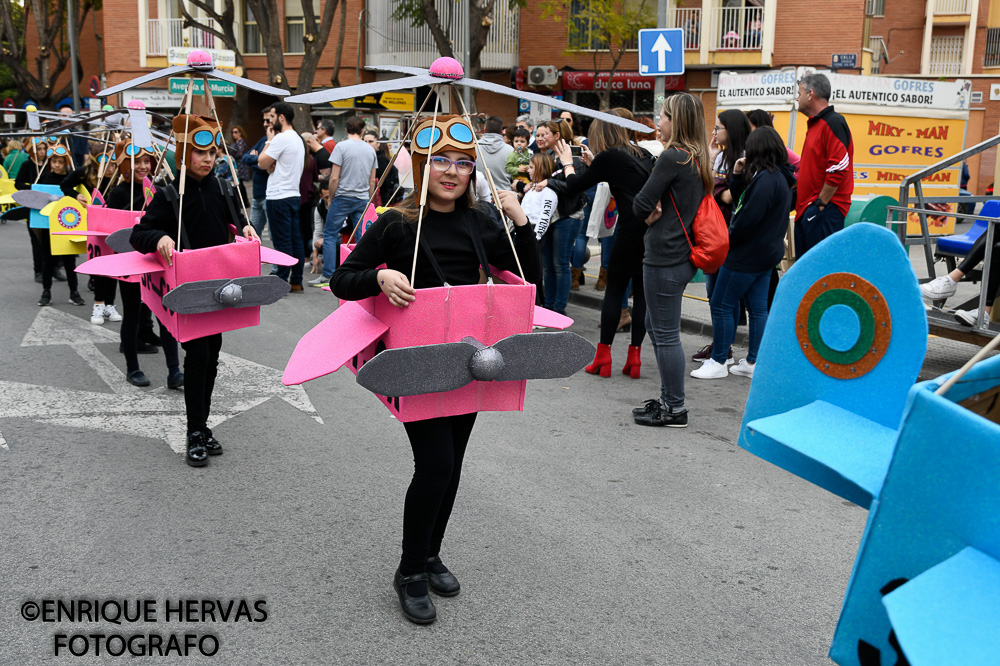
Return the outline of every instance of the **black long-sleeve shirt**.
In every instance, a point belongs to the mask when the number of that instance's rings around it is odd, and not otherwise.
[[[438,262],[447,282],[452,285],[470,285],[479,283],[479,263],[469,228],[474,226],[478,231],[490,265],[517,273],[517,265],[505,232],[496,217],[486,210],[474,208],[445,213],[428,210],[422,222],[421,238]],[[330,286],[335,295],[346,300],[359,300],[377,295],[382,292],[377,277],[378,267],[382,264],[409,277],[412,269],[413,254],[416,243],[416,223],[407,222],[399,212],[390,210],[383,214],[365,233],[356,247],[333,275]],[[529,225],[513,228],[512,233],[518,256],[528,281],[537,284],[541,273],[537,240]],[[443,286],[425,253],[418,254],[414,288],[426,288]]]
[[[730,180],[730,190],[735,202],[729,231],[730,245],[724,265],[729,270],[748,273],[756,273],[772,270],[784,256],[784,238],[788,228],[791,199],[791,186],[794,182],[794,173],[789,164],[772,172],[764,170],[747,183],[744,173],[733,175]]]
[[[653,166],[652,156],[644,149],[640,148],[643,154],[642,158],[637,158],[620,148],[612,148],[601,152],[596,155],[585,172],[566,176],[564,185],[566,193],[573,194],[585,191],[600,182],[607,182],[618,206],[619,224],[629,225],[640,224],[645,226],[645,222],[635,216],[632,210],[632,201],[641,190],[649,177]]]
[[[235,220],[223,193],[222,184],[214,175],[210,174],[199,180],[187,174],[186,190],[183,202],[183,222],[190,245],[179,242],[177,236],[177,219],[172,202],[166,197],[166,188],[157,191],[140,222],[133,230],[129,241],[138,252],[153,253],[162,236],[168,236],[173,239],[178,249],[197,249],[230,243],[230,224],[234,224],[241,235],[246,224],[234,195],[232,203],[236,216]]]
[[[554,154],[551,149],[546,152],[554,157],[555,163],[555,170],[548,179],[548,185],[556,194],[558,198],[557,211],[560,219],[570,217],[584,208],[586,204],[586,199],[582,194],[582,190],[572,193],[567,190],[566,183],[566,177],[563,171],[563,164]],[[573,157],[572,162],[577,175],[583,175],[588,169],[579,157]]]
[[[706,192],[699,170],[688,154],[673,147],[664,151],[657,159],[651,175],[633,202],[633,213],[639,220],[645,220],[655,209],[657,202],[661,203],[662,215],[649,229],[645,236],[645,248],[644,265],[666,267],[682,264],[690,259],[691,252],[685,232],[690,236],[694,218]],[[684,224],[678,218],[678,211]]]
[[[142,185],[137,183],[133,189],[129,182],[122,182],[111,189],[106,195],[105,200],[108,208],[123,210],[128,210],[139,211],[143,209],[144,198]]]

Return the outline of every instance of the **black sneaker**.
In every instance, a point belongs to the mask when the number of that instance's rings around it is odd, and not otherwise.
[[[51,303],[51,294],[50,290],[43,290],[43,291],[38,303],[39,306],[49,306]]]
[[[632,415],[635,416],[647,414],[651,413],[656,406],[661,404],[659,399],[652,399],[646,401],[642,407],[637,407],[632,409]]]
[[[40,284],[43,283],[43,279],[42,274],[41,272],[35,272],[35,282]]]
[[[127,374],[127,381],[134,386],[141,387],[145,387],[150,386],[150,381],[141,370],[136,370]]]
[[[634,417],[635,423],[640,425],[658,427],[667,427],[682,428],[687,427],[688,423],[687,411],[679,412],[675,413],[664,408],[662,404],[658,401],[652,405],[648,413],[639,414]]]
[[[65,274],[61,268],[55,268],[53,275],[53,279],[60,282],[65,282],[67,279]]]
[[[183,388],[184,384],[184,374],[178,370],[179,371],[169,372],[167,380],[167,385],[168,389],[172,389],[179,390]]]
[[[69,301],[70,303],[78,306],[82,306],[86,305],[86,303],[77,290],[72,292],[71,292]]]
[[[158,335],[157,335],[148,329],[142,329],[139,333],[138,338],[140,342],[140,347],[144,344],[157,346],[162,346],[162,342]],[[142,353],[156,353],[154,352],[139,352]]]

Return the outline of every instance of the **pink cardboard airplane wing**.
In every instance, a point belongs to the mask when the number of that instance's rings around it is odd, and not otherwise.
[[[128,275],[141,275],[162,272],[165,268],[156,254],[144,254],[137,252],[105,255],[93,258],[76,267],[76,272],[91,275],[113,277]]]
[[[246,243],[251,242],[260,244],[260,257],[261,263],[265,263],[283,266],[293,266],[298,262],[295,258],[277,250],[265,246],[257,241],[249,240],[238,234],[235,225],[229,225],[230,231],[234,236],[235,243]]]
[[[388,330],[387,326],[356,302],[343,301],[335,311],[307,333],[298,343],[285,369],[282,381],[284,385],[296,385],[334,372],[379,338]]]
[[[142,216],[142,212],[106,208],[101,205],[89,205],[87,209],[87,255],[88,259],[115,254],[106,241],[107,237],[118,230],[132,228]],[[136,283],[140,282],[140,274],[128,276],[114,276],[121,281]]]

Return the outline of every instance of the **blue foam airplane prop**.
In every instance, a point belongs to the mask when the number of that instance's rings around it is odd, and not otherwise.
[[[978,363],[942,396],[934,393],[951,375],[914,385],[926,351],[927,324],[915,275],[901,245],[892,233],[876,225],[856,224],[828,238],[797,262],[780,283],[762,344],[741,430],[741,447],[870,511],[829,655],[841,666],[885,666],[958,664],[976,666],[1000,663],[1000,441],[1000,356]]]

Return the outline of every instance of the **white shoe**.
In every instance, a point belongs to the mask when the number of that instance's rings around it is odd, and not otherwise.
[[[755,364],[748,363],[745,359],[741,359],[738,364],[732,366],[729,370],[729,374],[748,377],[752,379],[754,374]]]
[[[105,311],[105,306],[102,304],[94,304],[91,317],[90,322],[95,325],[102,325],[105,323],[105,319],[104,315]]]
[[[957,283],[946,275],[937,278],[921,285],[920,288],[923,298],[928,301],[941,301],[946,300],[955,294],[957,289]]]
[[[729,373],[726,365],[718,363],[714,359],[710,358],[702,363],[701,367],[695,370],[691,371],[690,376],[699,379],[719,379],[727,377]]]
[[[978,312],[977,310],[955,310],[953,314],[957,321],[961,324],[973,327],[975,327],[977,322]],[[988,322],[988,314],[986,318]]]
[[[122,321],[122,316],[117,311],[114,305],[113,304],[109,305],[104,305],[104,316],[108,321],[113,322],[118,322]]]

